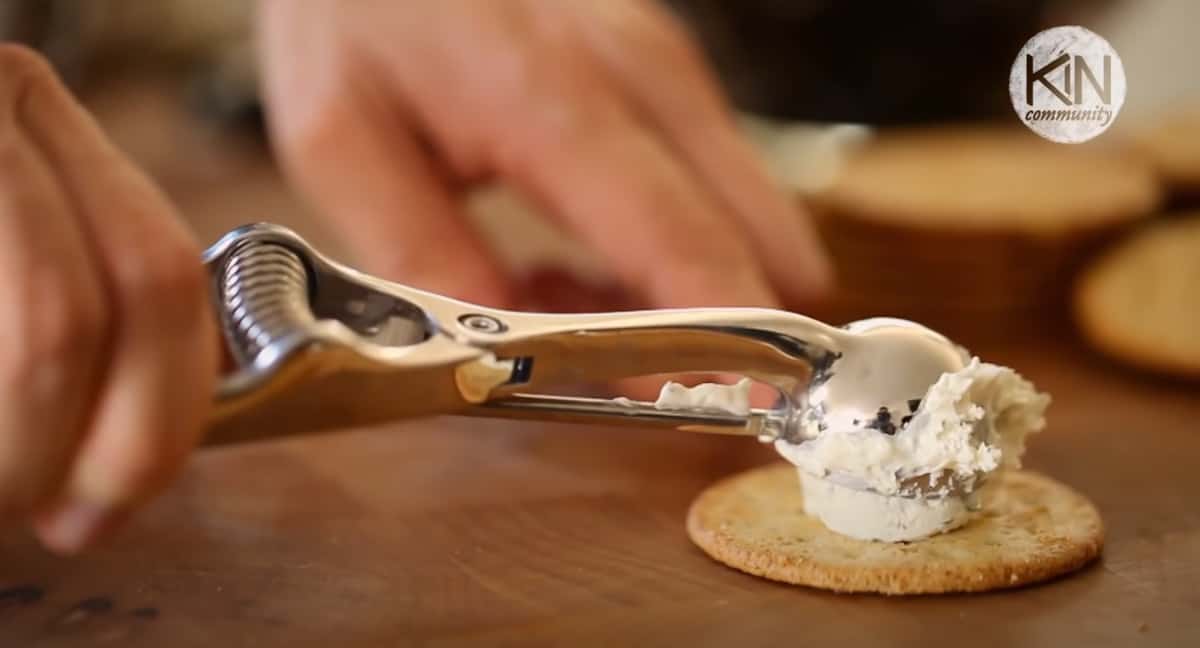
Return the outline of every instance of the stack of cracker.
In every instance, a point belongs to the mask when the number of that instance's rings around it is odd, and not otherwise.
[[[836,321],[885,314],[914,319],[966,340],[993,334],[1020,335],[1053,322],[1065,322],[1071,279],[1084,258],[1130,225],[1150,214],[1160,204],[1160,188],[1150,164],[1141,159],[1090,145],[1064,145],[1047,142],[1023,130],[979,126],[881,133],[849,157],[830,185],[808,198],[838,272],[839,288],[835,305],[823,316]]]
[[[1077,320],[1086,340],[1110,357],[1142,369],[1191,378],[1200,378],[1200,211],[1195,210],[1200,204],[1200,104],[1157,117],[1133,136],[1131,153],[1139,154],[1151,165],[1165,191],[1169,210],[1096,258],[1080,275],[1074,302]]]

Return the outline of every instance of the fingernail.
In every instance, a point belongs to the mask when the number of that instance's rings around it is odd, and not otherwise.
[[[73,502],[62,506],[40,517],[35,523],[36,530],[43,543],[53,550],[62,553],[76,553],[92,543],[105,530],[113,516],[107,508],[84,502]]]

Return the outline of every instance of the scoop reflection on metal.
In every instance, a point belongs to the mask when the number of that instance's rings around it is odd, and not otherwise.
[[[325,258],[294,233],[277,225],[261,224],[240,228],[226,235],[204,254],[212,279],[214,303],[235,368],[222,381],[207,442],[214,444],[376,423],[406,417],[446,414],[639,425],[804,442],[802,419],[817,420],[833,412],[869,419],[879,408],[921,397],[943,373],[960,370],[967,360],[961,350],[943,336],[910,321],[883,318],[864,320],[840,329],[791,312],[750,308],[703,308],[572,315],[531,314],[486,308],[370,277]],[[660,410],[648,403],[548,396],[538,393],[558,385],[642,375],[693,371],[738,373],[774,387],[780,395],[776,408],[752,410],[745,416],[717,412]],[[916,495],[935,493],[920,487],[921,475],[913,479]]]

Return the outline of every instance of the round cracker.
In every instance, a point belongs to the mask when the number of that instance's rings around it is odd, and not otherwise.
[[[1052,143],[1018,129],[976,126],[883,132],[849,157],[830,186],[810,198],[819,208],[837,216],[910,228],[919,232],[978,233],[1016,233],[1041,236],[1068,235],[1073,232],[1135,221],[1149,214],[1161,201],[1161,187],[1149,162],[1096,146],[1073,147]]]
[[[1174,219],[1160,221],[1144,229],[1107,252],[1081,275],[1075,293],[1076,317],[1087,339],[1095,346],[1113,358],[1144,369],[1200,380],[1200,299],[1200,212],[1187,212]]]
[[[1072,277],[1088,258],[1152,212],[1161,201],[1161,186],[1150,162],[1118,149],[1095,145],[1065,146],[1048,142],[1022,128],[1002,128],[980,125],[883,131],[850,155],[828,187],[805,198],[834,265],[840,291],[831,301],[835,310],[856,316],[885,314],[903,316],[966,334],[1005,337],[1021,334],[1010,323],[1036,328],[1049,315],[1065,322]]]
[[[1160,117],[1154,122],[1155,126],[1142,133],[1137,142],[1172,191],[1178,194],[1191,195],[1200,194],[1200,106],[1194,106],[1189,109]]]
[[[892,595],[987,591],[1019,586],[1050,579],[1080,568],[1101,554],[1104,532],[1099,512],[1089,500],[1066,486],[1047,477],[1025,471],[1004,473],[991,479],[984,506],[965,527],[913,543],[887,543],[858,540],[829,531],[820,521],[804,514],[799,480],[792,465],[771,464],[724,479],[702,492],[691,505],[687,520],[688,536],[715,560],[742,571],[773,580],[842,592],[872,592]]]

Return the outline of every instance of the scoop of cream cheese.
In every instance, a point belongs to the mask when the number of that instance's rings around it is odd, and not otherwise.
[[[959,527],[968,522],[971,504],[961,497],[946,497],[933,500],[880,495],[872,492],[850,488],[799,470],[805,513],[821,520],[825,526],[841,534],[861,539],[895,542],[906,541],[927,537]]]
[[[895,542],[919,539],[962,526],[969,519],[970,497],[947,492],[936,498],[903,497],[902,481],[908,477],[949,471],[968,486],[973,484],[977,475],[1019,466],[1027,435],[1044,428],[1044,412],[1051,399],[1011,369],[973,359],[960,371],[943,374],[921,400],[908,403],[908,412],[881,411],[867,420],[834,412],[818,420],[806,421],[808,441],[797,444],[776,440],[775,449],[799,469],[806,512],[820,519],[830,530],[857,538]],[[882,420],[896,425],[879,425]]]

